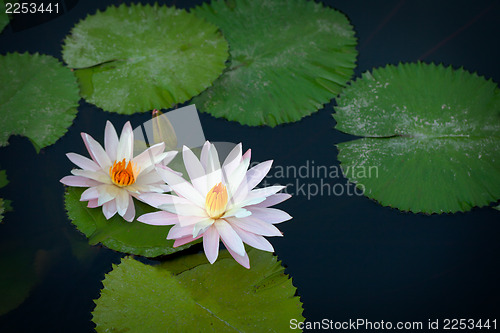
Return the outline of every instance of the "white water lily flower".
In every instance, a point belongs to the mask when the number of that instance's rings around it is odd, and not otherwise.
[[[129,121],[124,126],[119,139],[113,124],[108,121],[105,129],[104,148],[86,132],[81,134],[86,147],[92,159],[73,153],[68,153],[67,157],[76,165],[82,169],[72,169],[73,176],[66,176],[60,180],[64,185],[89,188],[82,193],[80,201],[88,201],[88,207],[93,208],[101,206],[104,215],[107,220],[117,213],[131,223],[135,217],[135,209],[132,197],[137,197],[141,194],[153,192],[162,193],[170,190],[164,183],[155,169],[155,165],[161,162],[165,165],[172,160],[177,153],[176,151],[164,152],[164,143],[157,144],[147,149],[137,156],[133,158],[133,146],[134,140],[132,128]]]
[[[290,215],[283,211],[269,207],[290,198],[290,194],[278,193],[285,186],[275,186],[254,189],[269,172],[272,161],[263,162],[248,170],[250,159],[250,149],[243,156],[241,144],[237,145],[230,153],[221,167],[215,146],[207,141],[202,149],[200,161],[188,147],[183,148],[184,163],[191,182],[185,180],[173,172],[161,166],[157,168],[159,174],[176,194],[144,194],[140,196],[141,200],[163,211],[146,214],[138,217],[138,221],[153,225],[175,225],[170,229],[167,239],[175,239],[174,247],[180,246],[202,237],[205,254],[211,264],[217,259],[220,239],[236,261],[246,268],[250,268],[249,259],[243,243],[264,251],[274,252],[273,246],[262,236],[283,236],[274,224],[291,219]]]

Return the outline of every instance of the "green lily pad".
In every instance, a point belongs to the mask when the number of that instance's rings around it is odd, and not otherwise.
[[[78,87],[75,77],[70,70],[66,68],[56,59],[50,56],[37,54],[31,55],[26,53],[22,54],[14,53],[0,56],[0,113],[2,120],[0,124],[0,146],[8,145],[8,140],[11,135],[21,135],[29,138],[38,152],[42,148],[54,143],[65,134],[76,115],[79,100]]]
[[[69,67],[76,68],[75,72],[80,84],[82,97],[105,110],[126,114],[155,109],[170,108],[175,104],[187,101],[208,87],[223,71],[228,54],[228,44],[215,26],[183,10],[164,6],[138,5],[109,7],[104,11],[89,16],[78,23],[67,37],[63,49],[63,57]]]
[[[93,316],[97,332],[171,332],[198,332],[205,331],[228,332],[281,332],[289,330],[289,322],[292,317],[303,322],[301,301],[295,294],[296,290],[280,263],[272,254],[255,250],[248,251],[252,265],[250,270],[245,269],[232,259],[226,251],[221,251],[221,257],[212,265],[208,264],[203,254],[183,256],[174,261],[155,266],[146,265],[129,257],[123,259],[119,265],[114,265],[113,269],[105,278],[100,298],[95,301],[96,305]]]
[[[353,29],[345,15],[333,9],[312,1],[298,0],[242,0],[226,1],[218,0],[194,9],[194,13],[219,26],[230,45],[230,62],[229,67],[220,78],[215,81],[213,86],[194,99],[194,103],[203,111],[213,115],[253,126],[262,125],[275,126],[279,124],[297,121],[321,108],[339,93],[353,74],[357,53],[355,48],[356,40]]]
[[[484,206],[500,198],[500,90],[495,83],[461,69],[420,63],[394,65],[365,73],[342,93],[335,108],[336,129],[364,138],[338,144],[339,153],[338,158],[341,162],[345,175],[360,188],[365,189],[365,195],[376,200],[385,206],[390,206],[405,211],[431,213],[466,211],[475,206]]]
[[[500,211],[500,205],[493,207],[495,209],[499,211]]]
[[[155,257],[162,255],[170,254],[184,249],[191,246],[193,243],[187,244],[181,247],[173,248],[174,240],[167,240],[166,238],[171,226],[155,226],[142,223],[137,221],[131,222],[125,221],[122,217],[117,214],[108,220],[104,217],[101,207],[93,208],[87,208],[87,202],[80,201],[80,196],[86,188],[68,187],[65,197],[65,205],[69,217],[78,230],[85,234],[88,238],[91,245],[95,245],[100,243],[109,248],[121,252],[149,257]],[[150,206],[134,199],[136,213],[136,217],[148,213],[158,211]]]

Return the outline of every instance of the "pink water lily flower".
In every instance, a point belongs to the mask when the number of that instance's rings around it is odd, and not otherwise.
[[[132,199],[144,193],[162,193],[170,190],[155,170],[155,166],[159,163],[168,164],[175,156],[177,151],[164,152],[164,143],[155,144],[134,158],[133,153],[134,137],[130,122],[125,123],[119,138],[113,125],[108,121],[105,129],[104,148],[88,134],[82,133],[82,137],[91,159],[85,157],[75,153],[68,153],[67,157],[81,169],[72,169],[72,176],[66,176],[60,180],[64,185],[79,187],[89,187],[82,193],[80,201],[88,201],[88,207],[93,208],[101,206],[104,215],[107,220],[117,213],[127,221],[132,222],[135,217],[135,207]]]
[[[290,198],[290,194],[278,193],[285,186],[275,186],[254,189],[269,171],[273,161],[263,162],[248,170],[250,162],[250,149],[243,156],[241,143],[230,152],[221,168],[216,147],[207,141],[202,149],[199,160],[189,148],[183,147],[183,158],[190,182],[166,168],[158,167],[158,173],[171,188],[175,194],[162,194],[152,193],[139,195],[143,201],[163,211],[146,214],[138,217],[138,221],[153,225],[174,225],[169,231],[167,239],[175,239],[174,248],[203,237],[203,245],[206,256],[210,263],[214,263],[218,256],[219,238],[236,261],[246,268],[250,267],[249,258],[245,250],[244,243],[261,250],[274,252],[273,246],[262,236],[283,236],[274,224],[291,219],[290,215],[283,211],[269,207]]]

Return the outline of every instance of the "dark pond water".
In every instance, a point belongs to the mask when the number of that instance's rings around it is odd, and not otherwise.
[[[403,213],[380,205],[365,197],[324,195],[308,198],[300,192],[281,207],[295,218],[279,226],[286,237],[271,240],[279,257],[287,267],[304,305],[304,316],[311,321],[327,318],[336,321],[363,318],[373,321],[422,321],[450,318],[499,319],[500,213],[489,208],[474,209],[469,213],[435,216]],[[81,100],[77,117],[69,132],[56,143],[37,154],[28,139],[12,136],[9,146],[0,149],[0,168],[7,170],[10,184],[0,191],[0,196],[12,200],[14,211],[8,214],[0,227],[1,275],[15,274],[19,278],[12,286],[12,293],[23,293],[22,285],[33,279],[33,286],[21,305],[0,318],[0,332],[92,332],[94,326],[91,321],[92,300],[98,297],[104,275],[111,270],[111,264],[119,262],[122,254],[100,247],[91,248],[66,218],[63,203],[64,188],[59,182],[73,167],[64,154],[71,151],[87,155],[79,134],[84,130],[102,143],[105,123],[109,118],[119,129],[129,119],[134,127],[150,119],[149,113],[127,117],[105,112]],[[324,1],[345,13],[354,25],[359,42],[357,75],[371,68],[391,64],[421,60],[460,66],[500,82],[500,60],[499,34],[500,3],[496,1],[358,1]],[[336,144],[353,138],[333,129],[335,122],[331,116],[333,104],[327,104],[325,108],[297,123],[272,128],[253,128],[199,114],[206,138],[213,141],[243,142],[244,147],[252,148],[253,160],[274,159],[275,165],[299,167],[313,161],[315,165],[338,166]],[[61,43],[73,25],[88,14],[122,1],[82,1],[67,3],[68,11],[50,21],[23,19],[0,34],[0,52],[38,52],[60,58]],[[178,7],[193,7],[194,1],[174,1]],[[308,178],[304,184],[320,184],[320,178]],[[294,178],[277,179],[282,183],[294,183]],[[331,181],[345,184],[346,179],[340,178]]]

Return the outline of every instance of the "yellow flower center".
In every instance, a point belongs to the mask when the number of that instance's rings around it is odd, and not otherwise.
[[[228,202],[228,195],[226,187],[221,183],[216,184],[208,193],[206,197],[205,207],[208,214],[212,219],[217,219],[221,217],[225,212],[226,207]]]
[[[134,166],[132,161],[126,162],[125,158],[121,161],[114,161],[113,165],[109,169],[110,176],[114,184],[121,187],[131,185],[135,183],[135,176],[133,175],[137,173],[136,167]]]

